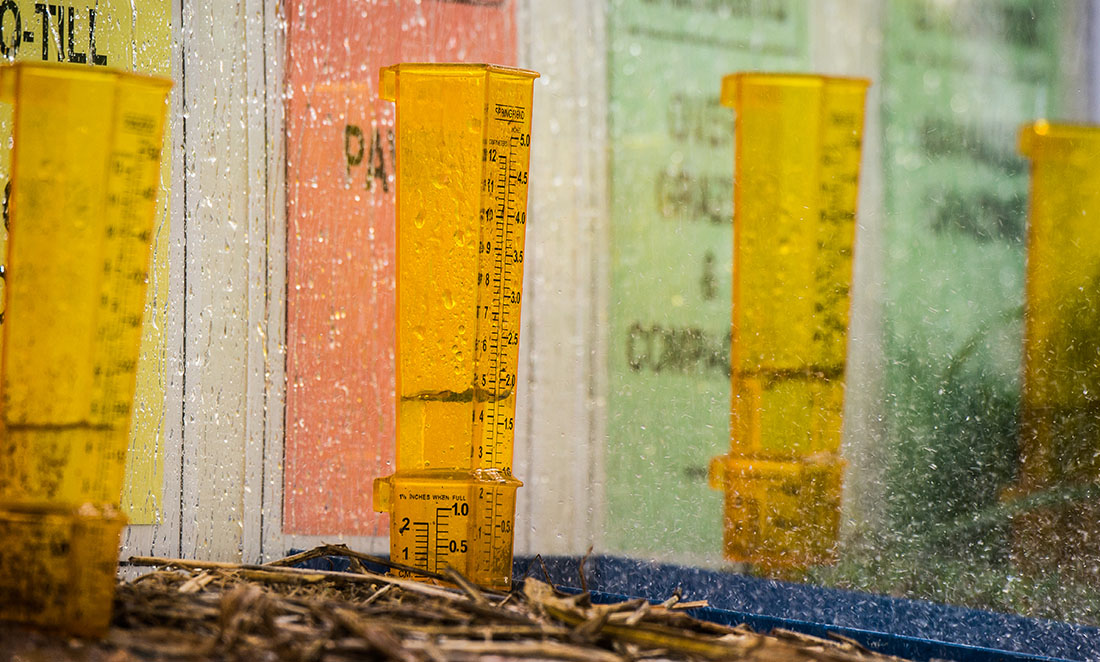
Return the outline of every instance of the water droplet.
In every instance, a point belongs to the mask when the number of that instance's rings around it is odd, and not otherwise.
[[[423,210],[419,210],[413,220],[414,226],[419,229],[423,227],[425,223],[425,215]]]
[[[444,290],[442,294],[442,299],[444,307],[448,310],[453,309],[455,305],[455,301],[453,295],[450,290]]]

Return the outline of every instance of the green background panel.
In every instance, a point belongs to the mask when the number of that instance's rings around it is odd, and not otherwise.
[[[728,356],[731,301],[733,114],[718,101],[722,75],[744,69],[796,71],[808,66],[807,5],[802,2],[676,2],[672,0],[618,0],[610,3],[609,65],[611,144],[612,258],[607,475],[607,543],[608,551],[694,559],[719,558],[721,538],[721,494],[708,488],[705,470],[710,459],[728,450],[729,380]]]
[[[921,536],[968,519],[973,512],[994,506],[1012,477],[1016,459],[1016,427],[1019,392],[1028,174],[1016,147],[1018,126],[1035,118],[1057,114],[1061,13],[1069,4],[1007,0],[953,3],[906,0],[890,3],[885,26],[884,111],[886,195],[886,411],[893,462],[886,481],[894,531]],[[999,532],[987,529],[954,538],[963,551],[974,536],[991,542]]]

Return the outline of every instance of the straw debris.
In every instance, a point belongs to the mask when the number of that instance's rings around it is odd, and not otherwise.
[[[354,660],[425,662],[489,660],[620,662],[639,660],[720,660],[849,662],[897,660],[870,652],[848,639],[827,640],[786,631],[760,635],[744,626],[728,627],[694,619],[685,611],[706,603],[680,601],[679,594],[657,605],[638,599],[614,604],[593,604],[586,593],[570,595],[529,576],[508,595],[478,588],[453,570],[438,576],[438,584],[411,581],[373,572],[366,566],[380,561],[342,546],[325,546],[265,566],[155,558],[132,558],[129,564],[156,569],[118,587],[113,628],[102,642],[74,642],[34,633],[20,650],[0,627],[0,656],[27,653],[27,644],[50,659],[95,662],[201,662],[217,660],[273,662],[344,662]],[[291,567],[292,563],[334,556],[352,560],[349,573]]]

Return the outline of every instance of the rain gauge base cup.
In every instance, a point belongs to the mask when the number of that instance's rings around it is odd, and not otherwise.
[[[521,483],[511,475],[514,432],[532,100],[534,72],[490,65],[400,64],[381,70],[381,96],[395,103],[397,222],[397,441],[395,474],[375,482],[375,509],[391,512],[390,551],[392,560],[434,573],[452,568],[483,587],[507,590],[511,581],[515,493]]]

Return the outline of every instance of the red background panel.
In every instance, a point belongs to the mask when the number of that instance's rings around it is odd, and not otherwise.
[[[288,2],[287,139],[288,218],[287,263],[287,390],[284,489],[284,532],[294,534],[386,535],[387,516],[372,512],[372,479],[392,472],[394,437],[394,164],[392,104],[378,100],[378,71],[381,66],[412,61],[516,63],[515,2],[422,0],[354,1],[301,0]]]

